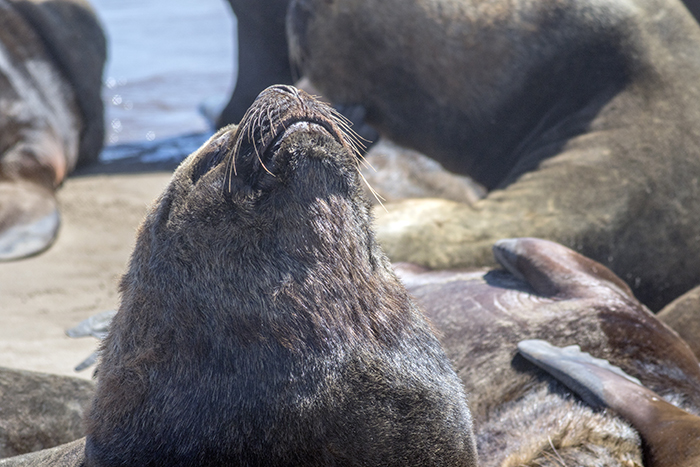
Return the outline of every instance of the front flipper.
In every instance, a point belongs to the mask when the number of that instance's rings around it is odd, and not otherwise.
[[[639,381],[625,373],[605,360],[598,359],[580,350],[578,346],[559,348],[541,340],[525,340],[518,344],[519,351],[525,358],[551,374],[591,405],[610,408],[631,423],[639,432],[644,442],[645,465],[649,467],[690,467],[700,465],[700,418],[676,407],[665,401],[655,393],[641,385]]]
[[[606,267],[560,244],[547,240],[532,238],[499,239],[494,245],[493,252],[496,260],[506,269],[517,277],[529,283],[538,294],[549,297],[573,297],[596,296],[601,287],[608,289],[613,288],[630,298],[634,295],[628,285]]]
[[[60,224],[60,217],[54,193],[30,182],[0,181],[0,261],[16,260],[39,253],[48,248],[56,238]]]

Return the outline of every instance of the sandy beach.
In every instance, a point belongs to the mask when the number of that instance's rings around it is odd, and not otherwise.
[[[99,164],[78,172],[68,179],[58,192],[62,221],[59,237],[49,250],[37,256],[16,262],[0,263],[0,366],[91,378],[92,368],[77,374],[73,368],[96,348],[98,340],[91,338],[71,339],[65,335],[65,329],[94,314],[118,307],[118,281],[124,271],[133,247],[136,230],[151,203],[161,192],[171,177],[175,163],[148,165],[130,159],[108,164]]]
[[[104,162],[75,172],[57,192],[62,219],[59,237],[53,246],[42,254],[16,262],[0,263],[0,366],[10,367],[91,378],[93,368],[76,374],[74,367],[95,350],[98,341],[92,338],[70,339],[64,330],[97,313],[116,308],[118,304],[118,281],[124,271],[135,240],[135,233],[149,206],[164,188],[179,160],[207,138],[186,136],[212,130],[199,105],[210,101],[220,106],[230,93],[235,79],[235,20],[228,4],[222,0],[147,0],[136,2],[115,2],[107,0],[91,0],[108,36],[108,61],[103,74],[107,147],[101,157]]]

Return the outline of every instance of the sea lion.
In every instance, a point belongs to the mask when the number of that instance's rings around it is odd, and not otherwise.
[[[646,467],[695,467],[700,464],[700,417],[689,413],[665,401],[657,394],[644,387],[640,382],[604,360],[593,358],[575,345],[562,349],[540,340],[521,341],[517,346],[522,355],[560,380],[591,405],[611,408],[633,424],[643,437],[645,454],[644,458]]]
[[[106,55],[105,39],[98,21],[88,3],[82,0],[42,1],[0,0],[0,260],[11,260],[35,254],[47,248],[56,237],[61,219],[53,192],[78,164],[85,164],[96,159],[103,144],[103,105],[101,99],[101,77]]]
[[[659,319],[678,333],[688,344],[700,360],[700,286],[697,286],[673,301],[662,309],[658,314]]]
[[[221,128],[229,124],[238,123],[261,91],[274,84],[290,84],[294,83],[285,35],[285,20],[289,0],[228,0],[237,20],[237,55],[238,63],[236,84],[230,100],[217,119],[217,128]]]
[[[48,448],[72,441],[85,435],[82,421],[85,407],[89,404],[94,394],[94,383],[81,379],[6,368],[0,368],[0,458],[8,457]]]
[[[601,413],[572,398],[570,391],[530,365],[517,355],[516,343],[524,339],[548,339],[561,345],[581,344],[586,351],[613,362],[668,400],[692,413],[700,412],[700,368],[688,345],[633,297],[628,286],[605,267],[557,244],[537,239],[502,240],[495,246],[495,255],[506,270],[448,271],[429,271],[419,265],[395,264],[396,272],[442,336],[441,342],[466,387],[475,419],[475,431],[481,466],[524,465],[604,465],[617,466],[642,465],[643,450],[635,431],[611,413]],[[663,432],[654,434],[653,428],[642,432],[643,439],[663,439]],[[686,429],[680,423],[674,432],[684,434]]]
[[[335,103],[364,105],[368,123],[375,125],[381,135],[435,158],[448,170],[469,175],[491,191],[473,207],[460,203],[420,200],[389,204],[376,210],[377,237],[392,261],[408,261],[436,268],[494,265],[490,247],[499,238],[528,236],[552,239],[608,266],[631,286],[639,299],[655,311],[695,285],[700,271],[700,107],[700,26],[678,0],[563,0],[482,2],[470,0],[333,0],[292,0],[288,16],[288,38],[292,59],[324,96]]]
[[[138,231],[135,250],[120,285],[121,303],[101,349],[96,394],[86,420],[87,432],[85,452],[87,466],[128,465],[476,465],[475,450],[465,393],[429,324],[403,288],[374,239],[370,224],[370,206],[362,193],[351,133],[331,108],[290,86],[273,86],[259,96],[238,127],[226,127],[184,161]]]
[[[602,465],[615,466],[642,465],[642,451],[635,433],[611,412],[600,412],[573,398],[570,391],[517,355],[516,343],[526,339],[546,339],[559,346],[578,344],[587,352],[620,367],[666,399],[692,413],[700,413],[700,365],[686,343],[633,297],[628,286],[605,267],[562,246],[545,240],[523,238],[499,241],[494,248],[495,257],[506,270],[474,271],[429,271],[414,265],[397,265],[397,273],[440,333],[442,345],[464,383],[474,420],[480,466],[548,465]]]

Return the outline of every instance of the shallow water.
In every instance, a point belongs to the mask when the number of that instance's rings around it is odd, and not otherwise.
[[[227,2],[223,0],[90,0],[108,35],[108,61],[104,75],[103,97],[105,104],[106,142],[108,146],[103,154],[103,160],[115,159],[142,150],[154,157],[161,153],[169,158],[183,151],[189,152],[203,142],[212,131],[211,122],[203,115],[202,106],[216,110],[227,101],[235,82],[235,18]],[[158,149],[162,144],[166,147],[162,152]]]

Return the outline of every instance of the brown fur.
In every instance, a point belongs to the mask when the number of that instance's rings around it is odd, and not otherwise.
[[[441,342],[465,385],[474,419],[481,466],[522,465],[563,465],[584,465],[629,466],[631,461],[641,464],[642,452],[638,438],[632,429],[612,413],[602,413],[577,400],[570,391],[517,355],[516,343],[525,339],[546,339],[559,346],[577,344],[596,357],[608,359],[666,398],[696,414],[700,409],[700,366],[688,346],[631,295],[627,286],[603,266],[554,243],[534,238],[499,242],[494,249],[499,260],[514,276],[503,271],[473,272],[398,270],[406,286],[441,333]]]
[[[414,306],[374,240],[370,227],[370,208],[363,196],[350,134],[330,108],[294,88],[278,86],[264,91],[237,128],[225,128],[182,164],[141,227],[128,270],[121,283],[121,305],[103,345],[95,401],[87,419],[87,466],[131,465],[475,465],[476,460],[466,400],[459,381],[421,312]]]
[[[293,58],[322,94],[335,103],[364,105],[368,122],[375,125],[383,136],[435,158],[448,170],[469,175],[491,191],[472,207],[462,203],[414,200],[391,204],[375,212],[378,239],[392,260],[414,262],[434,268],[492,266],[491,245],[500,238],[531,236],[558,241],[607,266],[629,284],[641,301],[656,311],[694,285],[700,275],[700,157],[700,27],[678,0],[517,0],[487,1],[465,0],[293,0],[288,18],[289,41]]]
[[[594,358],[585,352],[581,352],[578,346],[556,347],[542,340],[526,340],[518,343],[519,352],[528,360],[549,373],[563,383],[584,400],[595,407],[601,407],[610,409],[633,425],[642,437],[644,454],[644,466],[649,467],[696,467],[700,461],[700,417],[683,410],[668,402],[656,393],[641,385],[639,381],[625,373],[605,360]]]
[[[0,260],[18,259],[44,250],[54,241],[61,220],[53,193],[77,165],[89,163],[97,158],[103,144],[103,107],[101,99],[101,75],[106,56],[105,39],[97,19],[87,3],[82,0],[40,1],[0,0],[0,53],[4,57],[0,69]]]
[[[678,333],[688,344],[700,360],[700,285],[679,297],[662,309],[658,314],[659,319]]]

